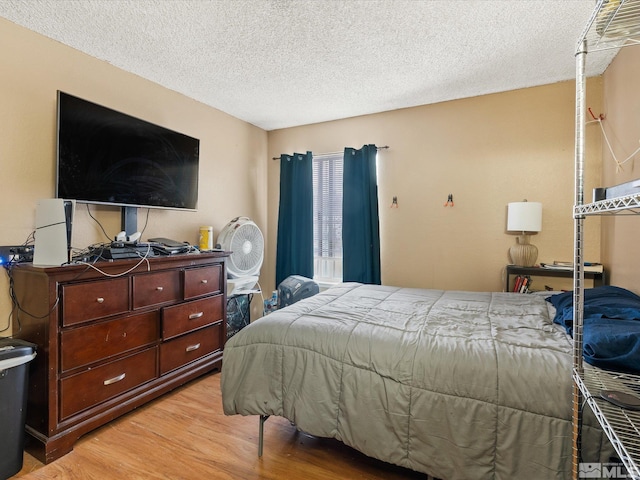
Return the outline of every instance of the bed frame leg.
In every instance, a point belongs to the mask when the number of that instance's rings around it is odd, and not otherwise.
[[[264,424],[269,417],[269,415],[260,415],[259,424],[259,430],[258,451],[258,455],[259,459],[262,456],[263,452],[263,436]]]

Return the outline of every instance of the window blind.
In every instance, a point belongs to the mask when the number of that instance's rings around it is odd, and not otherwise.
[[[319,156],[313,158],[313,180],[314,258],[315,277],[322,280],[335,281],[342,281],[342,208],[343,186],[343,153]]]

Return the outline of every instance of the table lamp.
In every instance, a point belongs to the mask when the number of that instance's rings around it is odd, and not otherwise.
[[[513,202],[508,204],[507,232],[518,232],[517,243],[510,248],[509,253],[513,265],[528,267],[533,266],[537,260],[538,250],[536,246],[530,243],[530,235],[535,234],[541,230],[542,220],[542,204],[538,202],[529,202],[525,200],[521,202]]]

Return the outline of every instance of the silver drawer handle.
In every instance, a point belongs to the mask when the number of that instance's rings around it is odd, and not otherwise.
[[[190,314],[188,318],[191,320],[192,319],[197,319],[203,316],[204,312],[200,312],[196,313]]]
[[[162,286],[158,286],[157,288],[156,286],[156,290],[161,292],[162,290],[163,292],[163,288]]]
[[[200,343],[192,345],[186,347],[185,351],[187,352],[191,352],[196,350],[200,348]]]
[[[104,298],[103,297],[99,297],[95,300],[99,303],[103,303],[104,302]]]
[[[206,279],[202,279],[201,282],[203,284],[207,284],[208,282],[208,280]]]
[[[124,379],[126,375],[126,373],[123,373],[119,375],[110,379],[104,381],[103,383],[105,386],[113,384],[118,382]]]

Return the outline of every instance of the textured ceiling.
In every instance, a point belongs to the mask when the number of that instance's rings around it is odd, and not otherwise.
[[[595,5],[595,0],[1,0],[0,15],[13,22],[267,130],[289,127],[575,79],[575,45]],[[589,59],[587,75],[600,75],[616,53],[609,51]]]

